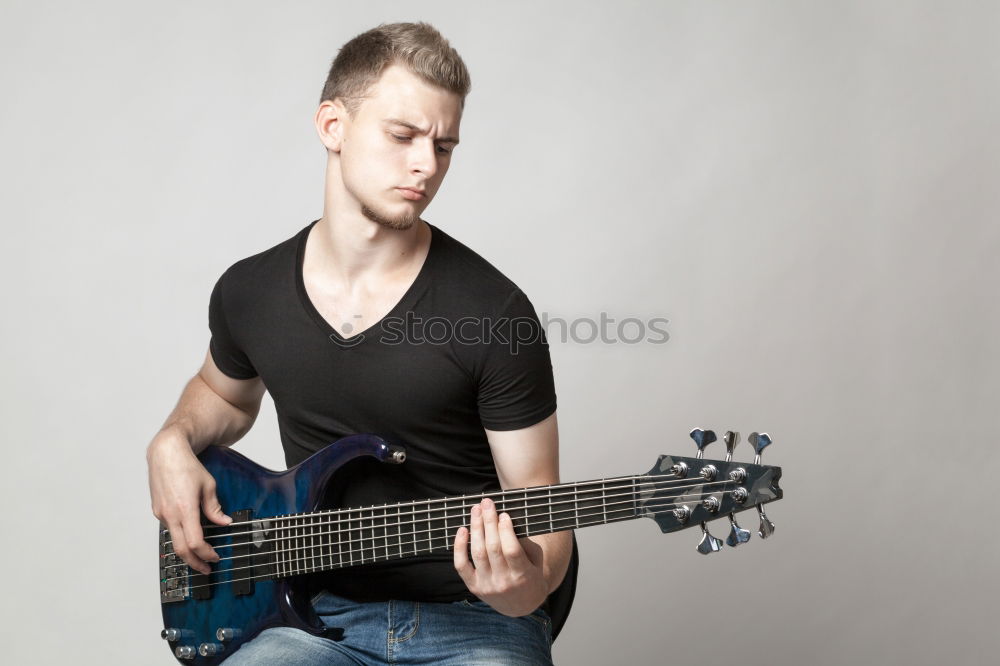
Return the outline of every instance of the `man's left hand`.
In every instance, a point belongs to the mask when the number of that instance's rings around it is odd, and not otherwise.
[[[540,546],[527,538],[520,539],[516,536],[510,516],[506,512],[498,515],[493,501],[487,498],[471,509],[470,528],[461,527],[457,532],[454,543],[454,566],[470,591],[500,613],[510,616],[528,615],[543,603],[548,593],[546,580],[543,571],[544,552]],[[472,560],[468,556],[470,540]]]

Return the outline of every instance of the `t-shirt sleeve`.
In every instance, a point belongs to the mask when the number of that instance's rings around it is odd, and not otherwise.
[[[249,379],[257,376],[257,372],[250,360],[234,339],[228,323],[229,319],[226,313],[224,295],[224,284],[227,274],[223,274],[216,283],[210,298],[209,311],[209,327],[211,332],[210,347],[210,352],[217,367],[227,376],[237,379]]]
[[[478,387],[478,406],[481,422],[486,429],[499,431],[525,428],[535,424],[552,414],[556,408],[556,397],[548,343],[535,311],[527,296],[517,288],[507,299],[491,326],[485,328],[491,332],[485,348],[484,359]]]

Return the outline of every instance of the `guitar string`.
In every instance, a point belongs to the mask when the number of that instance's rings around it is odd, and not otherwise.
[[[326,567],[332,569],[365,564],[367,560],[374,562],[404,558],[420,552],[393,555],[389,554],[381,556],[374,553],[378,550],[387,550],[393,547],[388,544],[387,539],[398,535],[374,536],[368,537],[362,536],[358,539],[350,539],[343,541],[296,546],[263,552],[253,553],[223,559],[260,559],[287,553],[296,553],[305,549],[329,548],[336,546],[361,544],[360,548],[343,551],[305,555],[291,559],[276,561],[270,564],[276,569],[303,562],[313,562],[311,569],[316,570],[315,561],[326,559],[332,563],[332,556],[337,555],[340,560],[336,566]],[[596,516],[605,516],[609,513],[632,511],[629,515],[578,525],[583,527],[606,522],[617,522],[621,520],[645,517],[643,513],[637,513],[630,507],[606,510],[602,507],[586,507],[600,510],[589,513],[578,513],[574,516],[550,520],[547,516],[529,517],[528,522],[515,525],[515,531],[521,531],[523,526],[524,536],[531,536],[529,527],[549,524],[550,529],[555,520],[565,520],[584,519]],[[414,540],[404,544],[415,549],[424,549],[417,544],[432,543],[436,540],[441,540],[445,545],[440,548],[431,548],[423,552],[451,549],[451,530],[456,528],[437,527],[422,531],[429,535],[427,539]],[[323,536],[361,531],[374,528],[362,526],[342,531],[332,531],[309,535],[292,535],[282,538],[286,541],[312,539]],[[657,509],[666,506],[678,507],[675,498],[661,498],[656,501],[647,501],[645,508]],[[255,568],[255,563],[248,566],[232,567],[226,570],[228,573]],[[678,497],[712,496],[717,493],[689,493]],[[634,505],[634,500],[625,500],[605,505],[612,506],[623,504]],[[543,533],[576,529],[576,526],[567,526],[559,530],[542,530]],[[248,579],[242,578],[207,584],[216,585],[228,582],[235,582]],[[161,582],[186,578],[187,574],[164,579]],[[352,561],[354,553],[363,553],[357,562]],[[363,554],[366,550],[372,552],[372,558],[365,558]],[[395,548],[401,553],[404,545],[401,541]],[[352,557],[346,565],[343,560],[344,555]],[[307,571],[295,571],[284,575],[296,575]],[[376,540],[384,541],[384,545],[374,546]],[[567,509],[553,513],[570,513],[572,510]],[[429,536],[439,532],[444,532],[443,536]],[[372,547],[365,547],[364,542],[372,542]],[[204,584],[190,588],[204,587]],[[277,543],[278,539],[269,539]],[[190,575],[199,575],[192,571]],[[258,579],[267,579],[267,575]],[[300,527],[311,527],[307,524]],[[184,566],[182,563],[174,566]],[[692,500],[686,500],[683,504]]]
[[[289,534],[282,536],[272,536],[267,539],[271,541],[277,541],[281,539],[309,539],[336,534],[355,532],[361,533],[365,530],[383,529],[408,525],[415,526],[419,523],[430,523],[430,521],[446,521],[450,519],[462,520],[467,514],[457,507],[452,508],[459,509],[459,513],[445,515],[437,517],[430,517],[420,520],[401,521],[393,523],[372,524],[365,526],[364,521],[373,522],[376,516],[362,516],[339,521],[317,522],[306,516],[301,523],[284,527],[284,531],[299,530],[310,531],[317,527],[325,527],[330,525],[347,523],[347,529],[338,529],[322,532],[314,532],[306,534]],[[437,527],[389,535],[366,537],[362,535],[359,539],[350,538],[346,541],[337,541],[342,545],[352,545],[356,542],[372,541],[377,538],[384,540],[387,536],[402,537],[413,536],[419,534],[444,531],[447,536],[458,528],[446,525],[445,527]],[[570,518],[548,518],[557,514],[579,512],[578,500],[563,500],[556,502],[548,502],[548,506],[561,506],[572,504],[573,508],[547,512],[545,516],[529,516],[529,518],[537,520],[536,525]],[[597,498],[592,498],[588,501],[602,500],[602,507],[614,506],[620,504],[633,504],[637,501],[635,492],[629,491],[621,493],[607,494]],[[725,491],[719,489],[706,493],[682,493],[665,498],[656,498],[661,501],[670,501],[676,504],[679,498],[712,495]],[[217,563],[261,555],[257,554],[238,555],[221,558]],[[501,507],[501,512],[519,511],[540,507],[535,506],[517,507],[505,507]],[[731,480],[691,485],[684,488],[732,483]],[[222,544],[215,547],[219,549],[249,545],[247,542],[236,544]],[[608,503],[604,499],[627,496],[632,499]],[[644,500],[644,507],[660,508],[651,500]],[[384,515],[376,518],[400,518],[404,516]],[[366,550],[362,547],[356,551],[346,551],[345,554]],[[428,537],[428,541],[444,537]],[[612,509],[612,511],[620,511],[624,509]],[[360,525],[356,528],[352,527],[356,523]],[[689,499],[680,503],[693,501]],[[270,551],[276,553],[287,551]],[[411,542],[415,545],[418,541]],[[588,509],[593,507],[584,507]]]
[[[543,493],[547,487],[543,486],[530,489],[522,489],[430,500],[420,500],[396,504],[374,505],[367,507],[349,507],[320,511],[258,518],[250,521],[243,521],[237,524],[244,525],[266,522],[272,523],[268,530],[292,529],[297,525],[283,525],[279,523],[305,518],[324,518],[336,515],[341,516],[348,513],[366,511],[376,511],[387,512],[380,515],[373,513],[370,517],[384,517],[394,512],[407,516],[412,516],[433,511],[446,511],[458,509],[454,506],[430,507],[429,504],[448,503],[454,505],[461,501],[491,497],[498,504],[510,504],[509,500],[505,503],[505,498],[495,498],[500,493],[517,502],[539,501],[542,505],[547,504],[550,497],[554,498],[580,495],[579,491],[558,492],[525,497],[525,490]],[[710,481],[696,477],[691,479],[680,479],[672,481],[662,481],[647,475],[638,475],[634,477],[620,477],[613,481],[629,487],[641,488],[651,485],[663,490],[673,490],[726,483],[731,480]],[[243,532],[223,533],[205,535],[205,541],[249,535],[259,532],[259,528]],[[594,488],[582,491],[584,493],[604,492],[613,488]],[[232,523],[226,526],[212,526],[216,530],[224,530],[238,523]],[[419,506],[422,508],[404,512],[403,508]],[[172,540],[166,539],[161,545],[172,545]],[[550,488],[566,489],[560,484]],[[475,504],[471,504],[462,511],[466,512]],[[334,519],[332,523],[345,521]],[[649,480],[634,482],[642,478]],[[273,525],[276,521],[280,525]]]
[[[357,529],[383,529],[396,528],[434,521],[462,520],[468,516],[468,510],[461,507],[447,507],[434,510],[444,513],[437,515],[430,515],[421,519],[409,519],[411,514],[394,514],[389,512],[378,515],[373,514],[328,521],[318,521],[311,513],[297,518],[302,522],[283,526],[278,529],[268,529],[267,532],[290,531],[348,524],[347,530],[337,529],[332,532],[323,532],[322,535]],[[497,513],[518,511],[559,506],[574,505],[574,508],[557,511],[549,511],[543,516],[532,516],[540,519],[544,522],[548,516],[577,510],[579,502],[594,502],[601,501],[603,506],[613,506],[616,502],[607,503],[606,499],[629,496],[633,498],[626,502],[641,501],[634,489],[622,487],[614,489],[626,492],[608,493],[596,497],[576,498],[529,504],[522,498],[497,506]],[[668,498],[675,501],[681,497],[709,495],[726,492],[720,488],[706,493],[679,493]],[[709,482],[670,489],[676,490],[728,484],[733,483],[730,479],[725,481]],[[429,530],[418,530],[411,532],[400,532],[392,536],[411,536]],[[366,528],[354,528],[349,525],[366,521],[373,523]],[[245,543],[215,545],[216,549],[231,548]],[[269,537],[273,539],[296,537],[305,538],[301,535],[292,534],[283,536]],[[451,525],[444,528],[429,528],[452,530]],[[387,522],[388,519],[397,519],[397,522]],[[229,559],[221,557],[220,562]],[[244,535],[253,533],[239,533]]]
[[[317,572],[321,570],[330,570],[362,565],[380,561],[377,557],[368,562],[362,561],[322,568],[305,566],[291,572],[286,571],[273,574],[253,575],[247,577],[213,582],[197,585],[188,586],[188,591],[201,588],[246,581],[257,581],[278,580],[294,576]],[[638,513],[604,520],[599,520],[579,525],[579,528],[596,525],[635,519],[644,517]],[[274,567],[285,566],[302,562],[314,562],[318,558],[314,556],[306,556],[274,563]],[[443,545],[441,548],[432,548],[423,554],[436,551],[451,550]],[[387,558],[382,558],[381,562],[390,559],[405,559],[409,554],[401,557]],[[601,515],[599,511],[598,513],[584,514],[584,518]],[[240,567],[229,571],[250,569],[254,567]],[[693,522],[684,529],[696,526],[698,523]],[[261,553],[256,556],[261,557],[267,554]],[[564,531],[577,528],[567,527]]]
[[[378,525],[373,524],[363,525],[365,521],[371,522],[373,518],[359,518],[341,522],[348,522],[346,529],[336,529],[320,532],[310,531],[317,527],[323,527],[334,524],[333,522],[307,522],[286,528],[290,530],[307,530],[308,534],[289,534],[284,536],[266,537],[269,541],[276,542],[280,540],[307,539],[354,532],[362,533],[366,530],[383,529],[407,524],[406,522],[382,524]],[[319,544],[319,546],[344,545],[353,545],[360,542],[363,546],[357,550],[339,551],[343,554],[349,554],[366,550],[374,550],[376,546],[369,548],[364,547],[364,542],[371,541],[373,544],[375,539],[385,540],[391,537],[399,538],[440,532],[444,532],[445,536],[430,536],[426,539],[418,540],[407,540],[409,544],[416,545],[423,542],[449,538],[452,533],[460,527],[469,527],[465,524],[458,526],[430,527],[426,529],[367,537],[363,535],[356,539],[339,540],[335,543]],[[533,525],[540,525],[547,522],[552,523],[558,520],[571,520],[572,516],[549,518],[558,514],[579,513],[579,506],[571,508],[548,512],[543,516],[527,516],[531,519],[536,521]],[[623,504],[634,505],[636,501],[634,497],[636,493],[628,492],[606,495],[605,498],[632,496],[632,499],[610,502],[602,502],[601,508],[612,507]],[[409,521],[414,527],[418,523],[440,522],[450,518],[461,519],[465,517],[465,512],[451,515],[429,518],[418,521]],[[723,491],[718,490],[707,493],[685,493],[666,498],[657,498],[661,500],[669,500],[674,502],[683,497],[692,497],[711,496]],[[262,553],[250,553],[245,555],[236,555],[224,557],[214,564],[241,559],[260,556]],[[225,544],[217,546],[218,549],[250,545],[246,542],[236,544]],[[576,505],[575,501],[567,500],[551,503],[552,506],[572,504]],[[269,553],[278,553],[289,552],[298,548],[290,548],[282,550],[273,550]],[[611,508],[610,511],[632,510],[623,508]],[[526,524],[519,520],[515,530]],[[643,507],[651,506],[652,500],[647,500]],[[517,508],[505,509],[508,512],[522,509]],[[525,528],[530,528],[533,524],[529,522]],[[354,523],[359,523],[359,527],[352,527]],[[588,506],[583,509],[599,508]],[[530,536],[530,531],[526,530],[526,535]],[[684,500],[681,504],[692,501]],[[312,544],[308,547],[317,547]]]
[[[408,524],[412,525],[429,520],[462,519],[474,505],[467,507],[447,506],[436,509],[425,509],[405,513],[397,510],[393,516],[394,505],[381,506],[376,508],[381,514],[372,513],[355,517],[351,513],[373,511],[368,507],[349,508],[340,510],[274,517],[282,523],[279,527],[270,526],[266,529],[215,536],[217,538],[253,535],[262,531],[277,532],[301,529],[307,520],[310,527],[352,523],[363,520],[387,519],[396,518],[397,522],[383,522],[380,527],[397,527]],[[654,490],[676,491],[691,488],[702,488],[733,483],[727,479],[713,482],[705,480],[684,485],[672,485],[665,488],[657,482],[649,481],[605,489],[602,495],[580,497],[578,493],[566,492],[531,498],[515,497],[497,503],[498,513],[536,508],[583,501],[593,501],[625,495],[635,495],[637,490],[650,485],[657,486]],[[444,514],[417,519],[416,514],[430,514],[431,511],[442,512]],[[328,521],[317,521],[336,513],[340,518]],[[217,544],[216,549],[229,548],[234,544]],[[259,522],[271,522],[275,518],[262,518]],[[621,490],[625,493],[607,493],[606,490]],[[549,497],[570,499],[551,501]],[[172,542],[165,540],[164,545]]]
[[[227,560],[244,559],[252,557],[265,557],[269,554],[294,553],[299,551],[329,548],[333,546],[360,544],[360,548],[337,552],[341,556],[362,553],[361,564],[365,561],[364,554],[367,550],[372,552],[372,561],[391,559],[396,559],[410,555],[410,553],[396,555],[395,557],[388,555],[382,556],[374,554],[379,550],[388,550],[393,547],[387,542],[390,537],[424,534],[428,535],[426,539],[415,539],[404,544],[401,540],[395,548],[401,553],[404,546],[418,548],[418,544],[426,543],[431,544],[435,541],[440,540],[446,544],[445,549],[451,546],[453,532],[459,528],[447,527],[433,527],[425,530],[398,535],[386,534],[379,536],[374,535],[367,537],[363,535],[356,539],[350,538],[344,541],[302,545],[294,545],[278,550],[273,550],[268,553],[254,553],[222,559]],[[565,521],[574,520],[578,512],[570,509],[554,512],[549,515],[574,512],[574,516],[551,519],[546,516],[530,516],[532,520],[515,525],[515,534],[523,528],[523,534],[518,534],[519,537],[532,535],[528,528],[532,526],[538,527],[548,524],[549,528],[536,533],[546,533],[576,529],[571,525],[558,530],[551,529],[553,524],[557,521]],[[645,514],[634,512],[634,500],[625,500],[605,505],[610,506],[626,504],[631,506],[605,510],[602,506],[600,511],[582,514],[583,518],[610,513],[628,511],[633,512],[627,517],[644,517]],[[362,525],[357,528],[353,528],[323,532],[316,535],[293,535],[284,537],[284,541],[312,539],[316,536],[325,536],[369,530],[377,529],[377,526],[366,526]],[[331,549],[326,555],[304,555],[293,561],[327,557],[331,558],[334,554]],[[716,493],[690,493],[685,496],[711,496]],[[229,571],[245,569],[250,567],[231,567]],[[382,545],[375,545],[375,541],[384,541]],[[370,547],[364,546],[365,542],[372,542]],[[589,509],[597,509],[600,507],[585,507]],[[430,550],[439,550],[432,546]],[[445,533],[438,536],[439,531]],[[662,508],[657,505],[652,508]],[[304,527],[310,527],[307,523]]]
[[[348,511],[383,509],[390,509],[422,506],[421,511],[439,510],[430,506],[431,504],[451,503],[475,499],[480,500],[486,497],[496,498],[516,494],[523,496],[525,492],[549,493],[551,489],[579,488],[581,486],[616,483],[633,483],[636,479],[646,478],[653,480],[663,477],[674,477],[675,473],[665,473],[661,475],[651,475],[647,474],[617,477],[582,482],[493,491],[489,492],[440,498],[435,498],[380,505],[373,505],[369,507],[349,507],[312,512],[307,515],[331,515]],[[256,522],[267,520],[271,521],[296,518],[307,514],[297,513],[230,523],[224,526],[210,525],[206,526],[206,531],[210,529],[216,532],[242,525],[252,526]],[[210,538],[221,538],[253,533],[252,529],[250,532],[212,534],[205,537],[206,541]],[[684,482],[689,482],[693,479],[677,479],[672,481],[654,481],[658,483],[668,484]],[[583,492],[599,491],[603,489],[594,487]],[[572,491],[561,495],[575,494]],[[170,539],[163,544],[172,544]],[[559,496],[558,492],[552,496]]]

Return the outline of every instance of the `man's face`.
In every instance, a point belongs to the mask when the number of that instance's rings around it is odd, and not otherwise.
[[[340,167],[345,189],[357,201],[363,216],[387,228],[408,229],[417,221],[438,190],[449,167],[452,152],[457,142],[461,117],[460,97],[427,83],[401,66],[393,65],[385,70],[360,107],[354,119],[345,116],[340,154]],[[423,192],[422,197],[404,189],[411,188]]]

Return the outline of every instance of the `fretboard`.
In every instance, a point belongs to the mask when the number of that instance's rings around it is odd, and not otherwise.
[[[404,558],[451,550],[457,529],[467,525],[471,508],[487,497],[493,500],[498,511],[510,514],[517,537],[526,537],[639,518],[637,504],[639,487],[646,475],[639,475],[445,498],[280,516],[268,519],[267,536],[271,574],[279,578]]]

